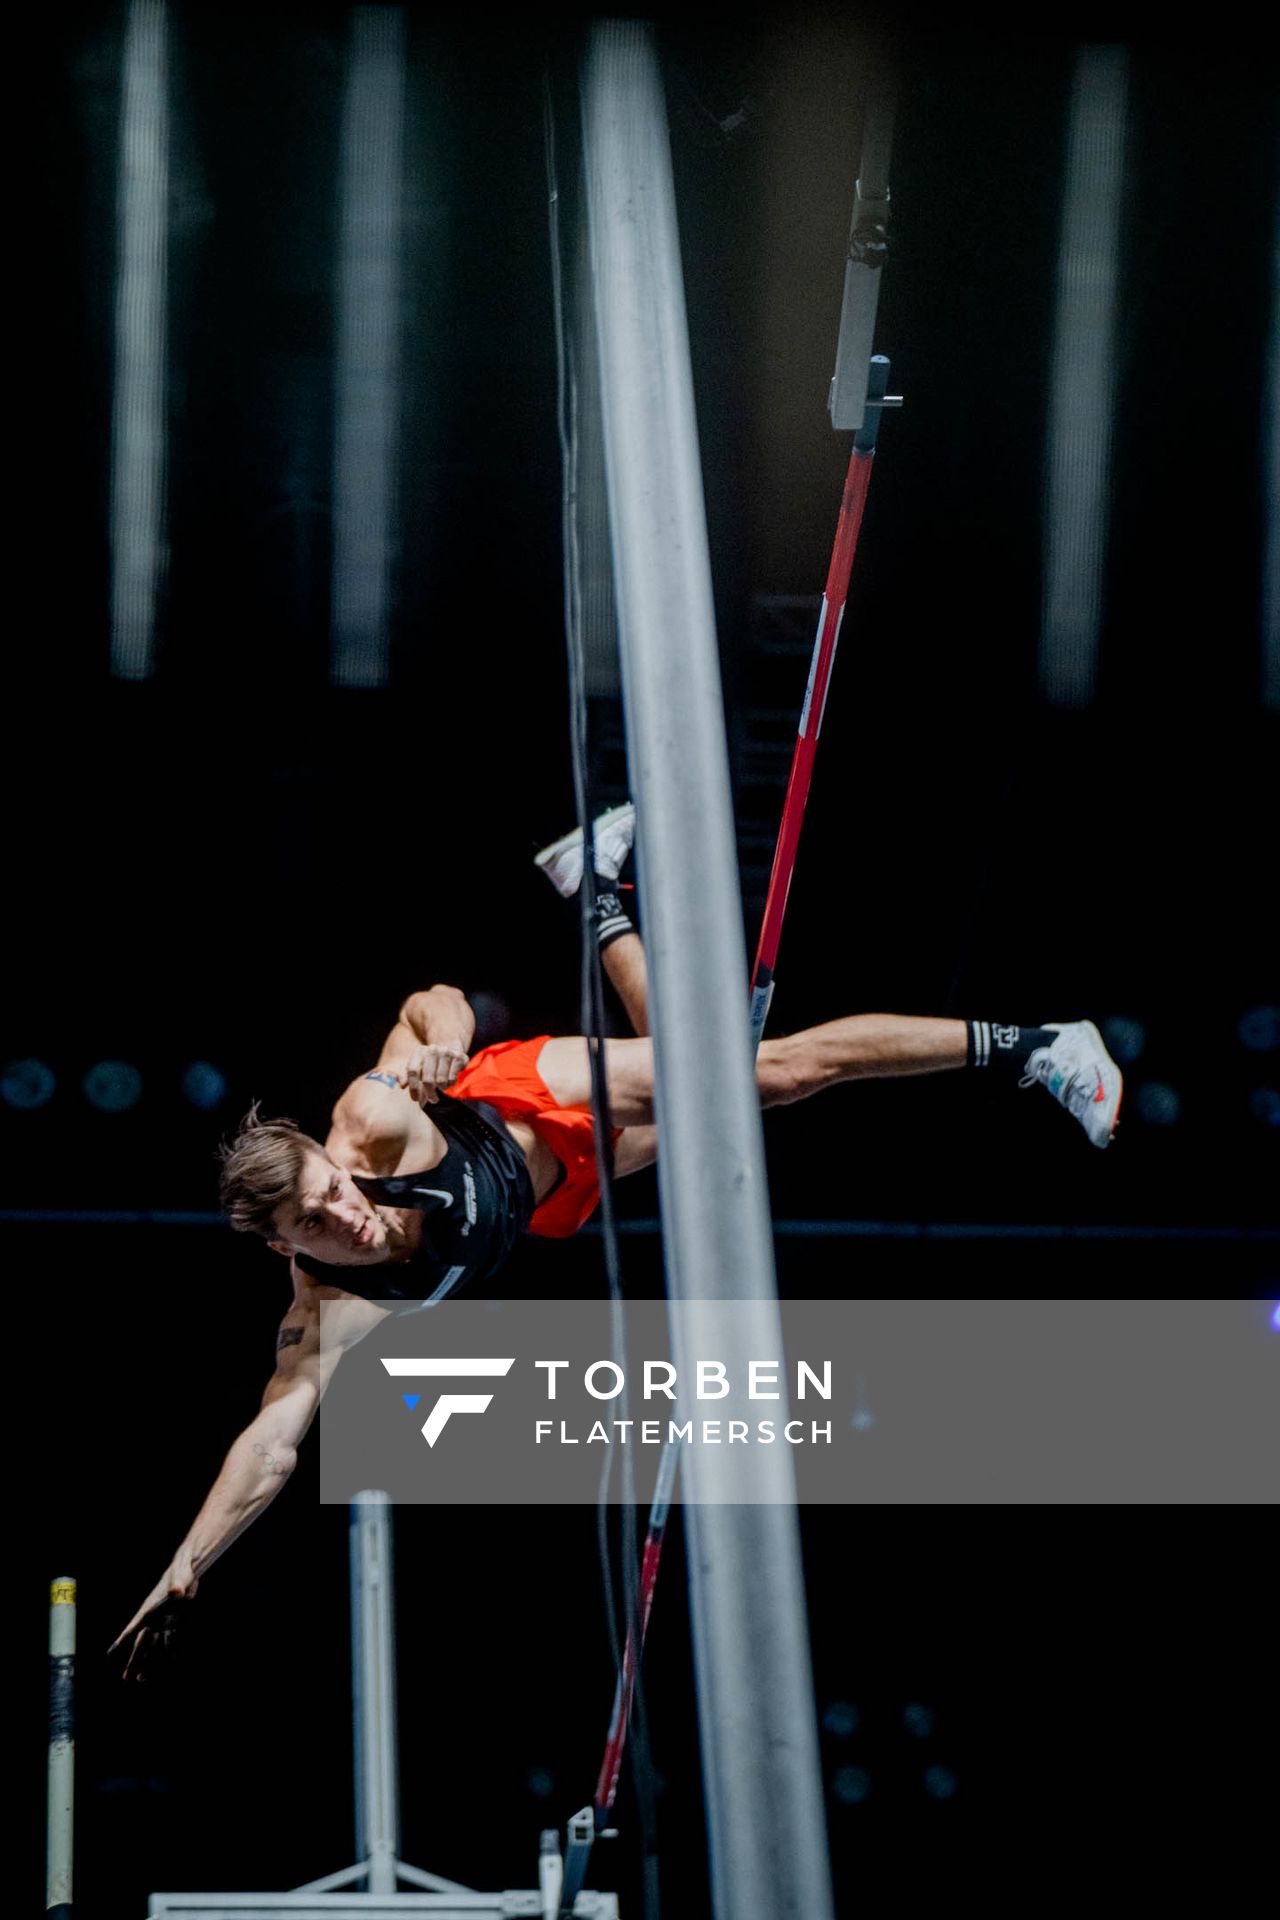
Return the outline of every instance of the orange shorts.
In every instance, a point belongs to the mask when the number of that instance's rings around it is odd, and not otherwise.
[[[534,1212],[526,1231],[553,1238],[571,1237],[593,1212],[600,1198],[591,1108],[563,1108],[558,1105],[537,1072],[537,1060],[550,1035],[529,1040],[500,1042],[479,1050],[448,1089],[451,1096],[487,1102],[505,1118],[523,1120],[547,1144],[566,1171],[562,1181]],[[615,1144],[622,1130],[614,1129]]]

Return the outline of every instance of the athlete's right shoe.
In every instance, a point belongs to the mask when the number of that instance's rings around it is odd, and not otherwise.
[[[1044,1085],[1059,1103],[1081,1123],[1095,1147],[1106,1148],[1115,1134],[1123,1091],[1122,1072],[1108,1052],[1094,1023],[1086,1021],[1065,1024],[1045,1023],[1046,1029],[1056,1033],[1050,1046],[1037,1048],[1028,1058],[1020,1086],[1027,1087],[1038,1082]]]
[[[615,883],[632,847],[635,828],[634,803],[627,802],[598,816],[593,823],[594,871],[608,881]],[[549,845],[536,855],[535,862],[563,897],[572,897],[578,890],[583,876],[583,837],[580,827]]]

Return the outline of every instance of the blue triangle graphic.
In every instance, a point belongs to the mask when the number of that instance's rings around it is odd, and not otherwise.
[[[410,1411],[414,1410],[419,1401],[420,1395],[405,1393],[401,1396]]]

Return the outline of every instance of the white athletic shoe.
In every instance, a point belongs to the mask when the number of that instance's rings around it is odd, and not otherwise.
[[[1093,1145],[1105,1149],[1115,1134],[1123,1092],[1123,1077],[1118,1066],[1108,1053],[1097,1028],[1089,1021],[1068,1024],[1044,1023],[1057,1036],[1049,1047],[1039,1047],[1029,1056],[1020,1086],[1027,1087],[1039,1081],[1082,1124]]]
[[[594,870],[609,881],[616,881],[632,847],[635,829],[634,803],[627,802],[598,816],[593,823]],[[580,827],[549,845],[536,855],[535,862],[563,897],[572,897],[580,887],[583,871],[583,837]]]

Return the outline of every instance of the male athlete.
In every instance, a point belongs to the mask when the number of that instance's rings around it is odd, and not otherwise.
[[[223,1156],[221,1196],[233,1228],[257,1233],[289,1261],[294,1297],[278,1334],[276,1369],[254,1420],[232,1445],[218,1478],[173,1560],[112,1649],[129,1645],[124,1677],[141,1676],[149,1654],[168,1645],[182,1602],[194,1596],[203,1573],[280,1491],[340,1356],[391,1312],[376,1301],[436,1299],[497,1274],[523,1233],[568,1238],[594,1210],[598,1196],[588,1043],[581,1036],[498,1043],[469,1056],[475,1015],[459,990],[439,984],[407,999],[374,1067],[352,1082],[338,1101],[323,1145],[288,1120],[263,1121],[255,1108]],[[985,1022],[873,1014],[843,1018],[761,1045],[756,1059],[762,1105],[798,1101],[839,1082],[1001,1064],[1023,1085],[1042,1083],[1083,1126],[1094,1146],[1106,1147],[1118,1121],[1123,1079],[1088,1021],[1031,1029]],[[617,1175],[649,1164],[657,1152],[643,949],[615,887],[635,829],[629,804],[602,816],[593,826],[594,928],[605,968],[639,1037],[604,1042]],[[538,854],[537,863],[566,899],[578,893],[583,867],[582,835],[574,832]],[[320,1345],[320,1303],[331,1303],[331,1344]]]

